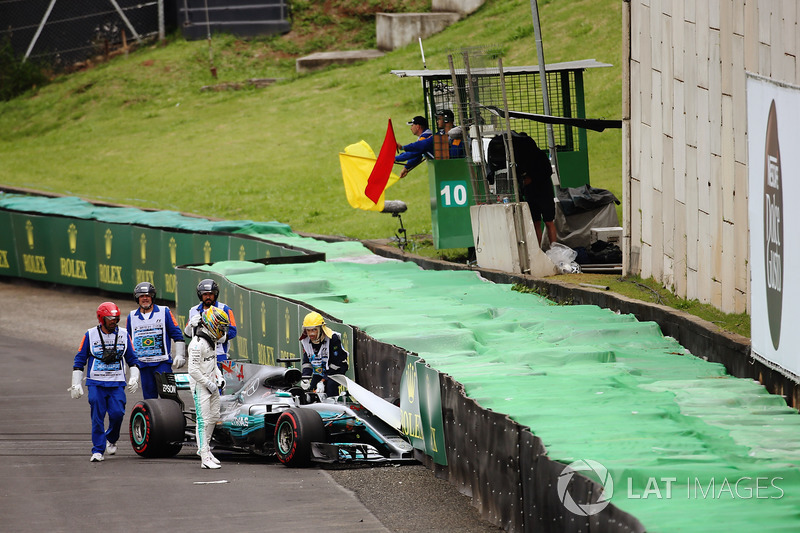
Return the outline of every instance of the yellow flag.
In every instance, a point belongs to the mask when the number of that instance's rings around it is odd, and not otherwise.
[[[370,175],[377,159],[372,149],[367,142],[363,141],[347,146],[344,151],[339,153],[343,180],[348,203],[354,208],[381,212],[384,207],[384,193],[380,197],[378,203],[375,203],[366,196],[365,191]],[[399,176],[392,172],[387,183],[386,189],[399,180]]]

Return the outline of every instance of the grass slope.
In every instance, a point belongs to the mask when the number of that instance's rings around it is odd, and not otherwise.
[[[377,152],[389,117],[401,142],[413,140],[404,123],[422,109],[421,93],[417,79],[398,79],[388,71],[422,67],[417,43],[370,62],[299,76],[294,71],[294,57],[320,49],[336,49],[337,36],[373,24],[371,15],[358,6],[384,7],[381,3],[350,0],[337,3],[338,11],[330,12],[330,3],[316,1],[296,2],[296,26],[290,35],[244,42],[226,35],[213,39],[213,56],[220,80],[210,77],[208,45],[205,41],[188,42],[176,37],[85,71],[58,78],[54,83],[0,105],[0,183],[144,207],[184,211],[230,219],[276,220],[289,224],[294,230],[361,238],[386,238],[393,235],[398,223],[390,216],[351,209],[345,198],[337,154],[347,145],[365,139]],[[621,6],[618,0],[553,0],[539,2],[547,62],[593,58],[616,66],[591,70],[586,74],[587,116],[619,119],[621,98]],[[423,42],[428,68],[447,68],[447,54],[467,46],[498,45],[504,49],[504,66],[537,64],[529,1],[489,0],[476,13]],[[592,184],[621,195],[621,138],[619,130],[589,134]],[[429,233],[431,226],[426,174],[419,168],[387,192],[387,198],[403,198],[410,206],[403,220],[411,235]],[[275,77],[283,80],[265,89],[201,93],[200,87],[223,81],[240,81],[256,77]],[[374,30],[362,30],[343,47],[374,46]],[[393,2],[417,10],[425,7],[418,2]]]

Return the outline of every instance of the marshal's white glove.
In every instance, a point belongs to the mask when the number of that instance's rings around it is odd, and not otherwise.
[[[307,377],[305,377],[301,379],[301,388],[304,390],[309,390],[310,386],[311,378]]]
[[[316,392],[320,394],[321,394],[325,392],[325,382],[324,380],[320,380],[317,385],[316,388]]]
[[[172,366],[175,370],[183,367],[186,363],[185,352],[186,354],[186,346],[185,342],[177,342],[174,344],[175,352]]]
[[[78,399],[83,396],[84,392],[81,384],[83,377],[83,371],[79,370],[73,370],[72,375],[72,384],[68,391],[70,394],[72,399]]]
[[[223,390],[224,390],[226,385],[226,381],[219,368],[217,366],[215,373],[215,383],[218,389]]]
[[[130,369],[130,377],[126,389],[129,394],[133,394],[137,392],[139,387],[140,371],[138,367],[132,366]]]

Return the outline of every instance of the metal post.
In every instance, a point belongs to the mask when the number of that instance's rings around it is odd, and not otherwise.
[[[520,202],[520,196],[518,186],[516,170],[515,157],[509,115],[505,82],[502,62],[502,58],[498,58],[499,77],[500,81],[503,101],[503,107],[506,125],[506,135],[507,139],[511,173],[513,184],[514,196],[516,202]]]
[[[43,28],[47,21],[55,4],[56,0],[51,0],[51,1],[35,33],[23,58],[22,62],[24,63],[30,55],[41,33]]]
[[[130,30],[137,41],[137,42],[141,43],[141,38],[139,34],[138,34],[133,26],[128,19],[119,5],[116,0],[109,0],[116,10],[126,25]]]
[[[517,250],[519,257],[520,270],[522,274],[530,273],[530,267],[528,249],[528,244],[525,238],[524,224],[517,180],[514,150],[510,124],[507,96],[502,62],[502,58],[498,58],[498,65],[500,82],[503,101],[503,107],[506,124],[506,132],[508,143],[510,164],[515,201],[513,205],[513,215],[515,235],[517,246]]]
[[[165,38],[165,29],[164,6],[164,0],[158,0],[157,5],[158,3],[158,37],[162,42]]]
[[[212,38],[210,28],[210,21],[208,8],[208,4],[207,0],[204,1],[206,19],[207,33],[208,52],[209,58],[209,66],[211,75],[215,80],[217,77],[217,70],[214,65],[212,43]]]
[[[452,54],[448,54],[448,61],[454,90],[454,94],[459,121],[462,131],[462,139],[464,143],[465,152],[468,162],[468,167],[473,187],[473,194],[477,196],[478,190],[478,185],[474,167],[471,163],[472,159],[471,143],[462,105],[458,88],[457,78],[455,71]]]
[[[544,55],[538,9],[537,0],[531,0],[531,7],[538,60],[538,65],[543,102],[544,112],[545,115],[551,115],[547,85],[545,60]],[[551,158],[551,161],[555,168],[556,177],[559,184],[561,183],[555,142],[552,124],[547,124],[546,127],[548,142],[548,146]]]
[[[463,52],[466,73],[469,102],[471,106],[475,124],[479,150],[482,176],[485,180],[486,172],[486,165],[485,161],[482,136],[479,118],[478,105],[476,101],[477,93],[473,88],[471,71],[469,63],[469,57],[468,52]]]

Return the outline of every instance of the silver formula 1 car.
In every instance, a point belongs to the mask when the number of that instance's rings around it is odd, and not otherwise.
[[[414,462],[414,449],[400,430],[400,411],[398,407],[380,398],[343,376],[333,376],[345,392],[334,398],[326,398],[324,394],[307,391],[300,387],[301,372],[298,368],[270,366],[234,362],[226,370],[226,378],[235,377],[236,385],[229,387],[221,397],[221,418],[214,430],[211,443],[213,448],[273,456],[286,465],[295,467],[306,466],[313,461],[325,463],[360,462]],[[189,390],[188,374],[158,374],[159,398],[140,401],[134,405],[130,418],[130,440],[137,454],[144,457],[173,457],[185,446],[195,447],[195,411],[193,403],[184,404],[179,391]],[[293,360],[280,361],[289,365]]]

